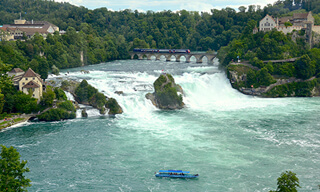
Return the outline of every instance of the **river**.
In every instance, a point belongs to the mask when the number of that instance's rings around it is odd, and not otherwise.
[[[28,161],[27,166],[31,171],[25,175],[32,180],[32,187],[28,188],[29,191],[199,191],[267,191],[276,189],[278,176],[286,170],[296,173],[301,185],[300,191],[317,191],[320,183],[320,98],[261,98],[243,95],[232,88],[224,72],[218,69],[216,60],[214,65],[178,62],[166,62],[162,59],[161,61],[135,60],[116,61],[62,71],[61,76],[49,76],[49,80],[71,79],[80,81],[84,79],[106,95],[116,98],[124,110],[123,114],[112,117],[101,115],[94,109],[88,109],[89,118],[81,118],[79,110],[76,119],[51,123],[41,122],[30,122],[0,131],[0,144],[15,147],[21,155],[21,159]],[[157,109],[145,98],[145,94],[153,91],[153,83],[162,72],[173,74],[176,82],[182,86],[186,108],[175,111],[162,111]],[[200,175],[199,179],[181,179],[155,178],[154,172],[165,169],[176,169],[187,170]],[[114,94],[115,91],[123,91],[123,95]],[[80,70],[88,70],[90,74],[84,74]]]

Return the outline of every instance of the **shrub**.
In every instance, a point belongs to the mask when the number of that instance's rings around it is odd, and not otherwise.
[[[67,97],[64,91],[60,88],[57,88],[57,86],[54,90],[55,96],[56,94],[56,99],[59,100],[67,100]]]
[[[121,108],[117,101],[113,98],[109,98],[106,104],[105,103],[105,107],[109,109],[109,114],[117,114],[121,112]]]
[[[69,101],[65,101],[58,104],[58,108],[59,107],[68,111],[75,112],[76,110],[72,102],[68,100]]]
[[[76,117],[76,116],[75,112],[69,112],[66,110],[62,108],[58,108],[56,109],[51,109],[42,114],[37,116],[39,120],[44,121],[58,121],[64,119],[72,119]]]

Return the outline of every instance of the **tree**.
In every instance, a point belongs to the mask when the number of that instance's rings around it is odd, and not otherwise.
[[[41,99],[41,105],[48,107],[52,106],[53,104],[53,100],[54,100],[56,96],[54,91],[53,91],[51,87],[49,87],[45,90],[47,91],[45,93],[44,91]]]
[[[54,64],[52,67],[52,74],[57,75],[59,75],[59,70]]]
[[[287,172],[283,172],[279,178],[276,180],[278,181],[277,184],[278,186],[276,191],[269,191],[272,192],[297,192],[297,187],[300,187],[299,182],[299,180],[296,176],[296,174],[290,171],[285,171]]]
[[[264,67],[259,71],[258,71],[256,76],[257,76],[258,81],[260,85],[267,86],[275,82],[275,81],[271,75],[268,71],[269,70],[265,67]]]
[[[25,172],[29,172],[29,168],[25,168],[27,161],[24,161],[20,162],[20,155],[15,148],[12,147],[8,148],[2,145],[1,144],[2,150],[0,156],[0,191],[19,191],[17,192],[27,191],[26,188],[31,186],[30,182],[32,180],[25,178],[24,174]]]
[[[315,74],[316,71],[315,64],[313,63],[308,55],[302,55],[295,63],[295,67],[297,75],[298,78],[307,79],[311,77]]]
[[[284,23],[285,27],[292,26],[293,24],[292,23],[288,21],[289,22],[286,22]]]
[[[1,115],[3,108],[5,102],[4,97],[4,96],[1,92],[1,88],[0,91],[0,113]]]

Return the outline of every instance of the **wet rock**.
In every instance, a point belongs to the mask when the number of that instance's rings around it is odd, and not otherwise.
[[[182,87],[181,86],[176,84],[173,78],[170,74],[161,74],[159,78],[154,82],[154,88],[155,92],[146,94],[146,98],[150,100],[157,108],[162,109],[167,109],[171,110],[180,109],[184,107],[184,104],[182,99],[183,91]]]

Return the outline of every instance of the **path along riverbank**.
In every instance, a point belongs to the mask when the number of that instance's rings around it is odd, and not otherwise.
[[[22,114],[20,115],[16,115],[9,118],[5,118],[1,120],[0,121],[0,130],[10,127],[17,124],[23,123],[29,120],[32,116],[27,114]]]

